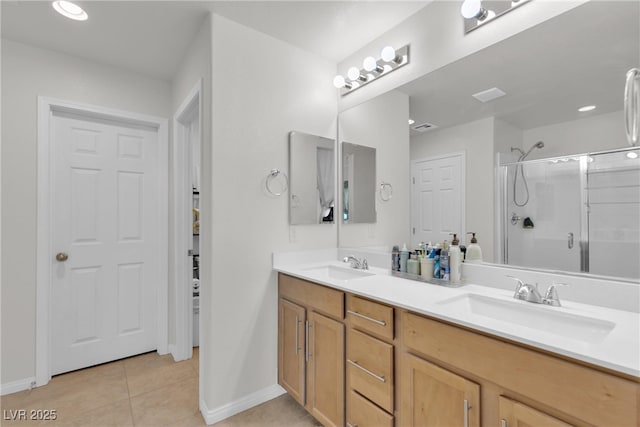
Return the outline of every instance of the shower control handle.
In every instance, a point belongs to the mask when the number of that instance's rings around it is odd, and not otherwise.
[[[573,232],[569,232],[567,237],[567,241],[568,249],[572,249],[574,245],[574,236]]]

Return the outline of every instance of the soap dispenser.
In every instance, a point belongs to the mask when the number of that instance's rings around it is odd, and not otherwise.
[[[449,278],[451,282],[459,282],[461,278],[461,268],[462,256],[461,251],[459,247],[459,241],[457,237],[456,233],[450,233],[453,235],[453,239],[451,245],[449,249],[449,254],[450,276]]]
[[[470,263],[482,263],[482,252],[481,248],[478,244],[475,236],[476,232],[469,232],[466,234],[472,234],[471,243],[467,247],[466,253],[465,262]]]

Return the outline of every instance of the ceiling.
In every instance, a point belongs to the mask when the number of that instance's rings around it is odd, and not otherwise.
[[[185,52],[209,11],[213,11],[230,19],[309,51],[336,63],[396,25],[429,3],[429,1],[154,1],[76,1],[90,14],[86,22],[76,22],[58,15],[47,1],[2,0],[2,37],[81,57],[170,81],[175,73]]]
[[[445,127],[493,116],[504,120],[521,129],[526,129],[622,110],[625,75],[630,68],[640,66],[640,2],[623,2],[595,1],[587,3],[494,45],[442,68],[403,86],[400,90],[410,95],[411,114],[417,125],[426,122]],[[507,95],[484,104],[472,97],[472,94],[494,87],[502,89]],[[596,104],[598,108],[590,113],[578,113],[578,107]]]

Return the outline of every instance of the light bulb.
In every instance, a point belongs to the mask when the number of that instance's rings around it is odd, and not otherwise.
[[[481,0],[464,0],[464,1],[461,7],[461,13],[464,18],[468,19],[477,18],[481,13],[482,9],[481,4]]]
[[[83,21],[88,19],[88,14],[79,6],[71,2],[63,0],[53,1],[52,6],[57,12],[66,17],[75,20]]]
[[[350,80],[355,81],[359,79],[361,74],[360,75],[360,70],[356,67],[352,67],[348,69],[347,74],[347,75]]]
[[[363,64],[363,68],[367,71],[374,71],[377,67],[377,63],[375,58],[371,56],[364,58]]]
[[[336,75],[333,80],[333,84],[335,86],[333,87],[340,88],[344,87],[346,83],[344,77],[341,75]]]
[[[383,48],[381,52],[381,56],[382,60],[386,62],[390,62],[396,59],[396,53],[394,48],[390,46],[387,46]]]
[[[415,120],[414,120],[410,118],[408,120],[408,124],[411,125],[415,123]]]

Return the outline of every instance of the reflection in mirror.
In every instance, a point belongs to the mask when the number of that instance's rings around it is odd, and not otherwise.
[[[342,186],[343,196],[343,223],[376,223],[375,199],[376,179],[376,149],[374,148],[343,142],[342,145],[342,176],[343,182]]]
[[[494,179],[502,164],[517,162],[521,155],[531,151],[526,161],[578,157],[583,153],[619,150],[628,147],[625,133],[623,107],[625,76],[628,70],[640,65],[640,3],[623,1],[587,2],[524,31],[394,89],[410,97],[410,137],[399,133],[388,140],[395,147],[410,143],[410,154],[407,161],[378,158],[378,167],[386,172],[408,171],[413,160],[446,156],[458,152],[465,152],[465,194],[464,229],[476,231],[486,262],[503,262],[504,245],[519,248],[521,253],[509,253],[509,265],[533,265],[537,268],[579,272],[581,264],[589,263],[590,274],[638,279],[638,274],[628,269],[638,268],[639,263],[626,256],[613,261],[608,256],[611,247],[594,242],[611,240],[636,248],[640,241],[638,233],[625,222],[638,209],[637,186],[634,194],[620,193],[620,214],[631,215],[617,220],[606,203],[598,205],[593,197],[613,196],[613,192],[581,187],[579,161],[543,165],[525,162],[524,170],[531,200],[527,206],[502,212],[501,191]],[[572,232],[575,252],[568,265],[542,247],[543,240],[528,243],[501,239],[502,215],[507,216],[506,224],[511,227],[510,219],[514,211],[520,234],[531,236],[542,232],[546,221],[551,226],[546,231],[566,248]],[[598,215],[610,228],[567,229],[567,224],[581,222],[580,191],[588,191],[591,212],[588,219],[590,223]],[[500,89],[505,95],[485,102],[472,96],[494,88]],[[561,205],[577,199],[574,219],[558,219],[559,211],[569,211]],[[581,259],[579,248],[583,231],[589,235],[589,259]],[[597,176],[615,175],[623,172],[595,173],[596,160],[587,166],[589,186]],[[526,198],[521,175],[517,172],[517,202],[522,205]],[[563,200],[557,200],[556,191],[572,185],[574,191]],[[418,227],[410,211],[416,203],[413,199],[403,215],[411,220],[411,230]],[[384,95],[341,113],[341,119],[354,109],[378,102]],[[512,165],[506,182],[513,184],[516,168]],[[359,242],[349,241],[350,246],[367,245],[367,241],[362,237]],[[534,229],[522,229],[527,216],[533,225]],[[591,111],[578,110],[586,105],[596,105]],[[403,241],[378,242],[390,246]],[[357,141],[358,135],[350,131],[349,138]],[[608,268],[596,267],[597,263],[609,264]],[[544,142],[544,147],[534,147],[539,140]],[[599,31],[583,31],[593,27]],[[460,243],[469,244],[468,237]]]
[[[289,156],[290,186],[289,217],[291,225],[329,223],[333,223],[334,219],[335,193],[335,153],[334,148],[335,140],[292,130],[289,134]]]
[[[500,166],[501,212],[502,262],[510,265],[550,269],[635,279],[640,278],[640,149],[629,148],[604,152],[511,163]]]

